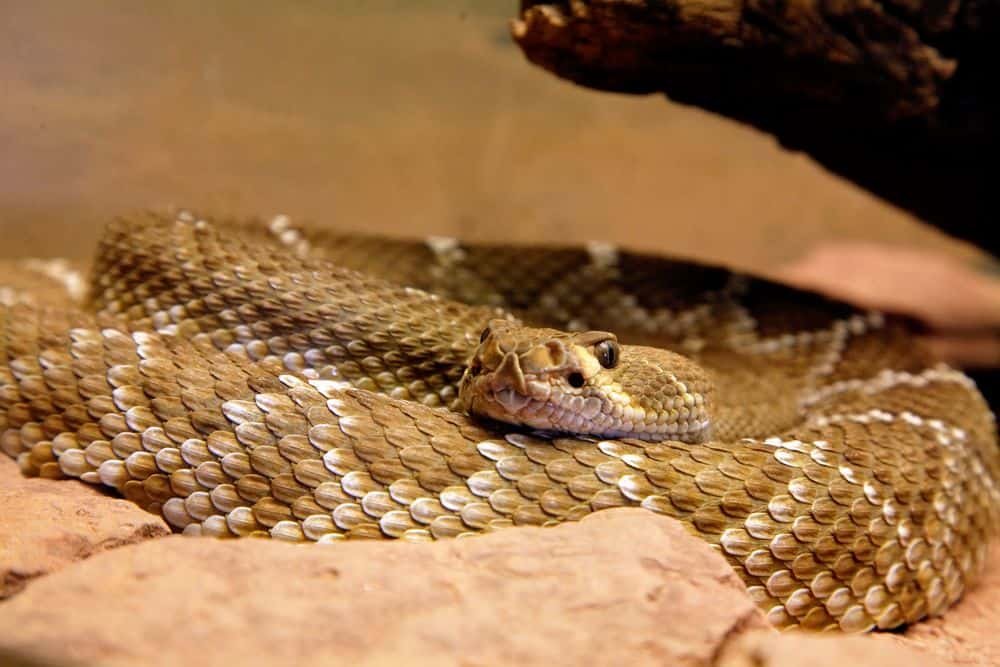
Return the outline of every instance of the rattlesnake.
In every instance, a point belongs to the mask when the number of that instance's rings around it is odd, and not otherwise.
[[[294,227],[283,217],[270,222],[206,221],[186,213],[176,216],[142,215],[113,221],[101,241],[84,307],[76,307],[28,273],[5,275],[0,308],[0,445],[30,476],[71,477],[112,487],[185,533],[326,542],[353,537],[422,540],[461,536],[517,525],[552,525],[605,508],[636,505],[677,518],[726,557],[775,626],[854,631],[891,628],[942,612],[961,595],[981,568],[1000,515],[1000,467],[994,418],[971,381],[958,371],[931,363],[905,323],[729,271],[623,252],[598,244],[579,249],[467,246],[440,238],[423,245]],[[670,390],[650,407],[617,410],[640,429],[623,439],[565,433],[583,422],[534,419],[546,409],[524,410],[528,429],[463,414],[485,394],[519,410],[528,399],[509,393],[543,376],[590,419],[605,409],[586,403],[603,372],[626,356],[654,354],[619,346],[619,341],[672,349],[647,383]],[[618,395],[645,391],[626,379],[611,387]],[[579,333],[519,328],[521,322]]]

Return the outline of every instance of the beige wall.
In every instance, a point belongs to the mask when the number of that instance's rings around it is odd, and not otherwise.
[[[247,3],[213,3],[209,12],[198,2],[6,3],[0,30],[0,227],[0,255],[88,255],[104,218],[140,207],[191,206],[207,212],[288,214],[350,229],[372,229],[396,235],[448,234],[477,239],[532,241],[603,240],[760,270],[796,255],[819,238],[874,238],[964,250],[851,185],[829,175],[804,156],[785,152],[768,136],[659,97],[635,98],[593,92],[564,83],[528,64],[506,36],[506,20],[517,4],[512,0],[483,11],[483,2]],[[402,8],[410,3],[432,6],[420,13]]]

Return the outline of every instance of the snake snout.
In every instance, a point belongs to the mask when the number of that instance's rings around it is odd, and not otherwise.
[[[517,354],[513,352],[507,352],[504,356],[502,361],[493,373],[493,384],[496,390],[515,390],[521,394],[525,394],[527,390],[526,380]]]

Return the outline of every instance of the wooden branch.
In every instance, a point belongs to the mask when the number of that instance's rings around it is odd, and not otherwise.
[[[584,86],[631,93],[664,92],[674,100],[721,113],[775,134],[787,147],[804,150],[832,170],[953,233],[989,245],[982,228],[1000,217],[994,182],[976,162],[1000,134],[1000,95],[991,63],[1000,50],[1000,0],[574,0],[558,2],[523,0],[520,17],[512,23],[512,34],[530,61]]]

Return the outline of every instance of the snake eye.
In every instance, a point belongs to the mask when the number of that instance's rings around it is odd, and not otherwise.
[[[480,338],[480,343],[484,343],[489,336],[491,332],[491,330],[489,326],[487,326],[482,332]]]
[[[600,364],[605,368],[610,369],[614,368],[618,363],[620,356],[620,348],[617,342],[610,340],[606,340],[599,343],[595,347],[595,355]]]

